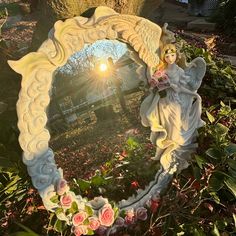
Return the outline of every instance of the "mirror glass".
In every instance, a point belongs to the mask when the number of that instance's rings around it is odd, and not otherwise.
[[[90,45],[85,45],[83,49],[70,57],[66,64],[55,71],[50,94],[51,99],[48,109],[48,122],[47,126],[51,134],[50,147],[54,150],[56,163],[63,169],[65,179],[74,185],[79,184],[81,191],[86,191],[87,197],[93,185],[92,195],[102,194],[116,200],[117,195],[120,199],[135,192],[137,188],[144,188],[154,177],[158,167],[156,163],[150,159],[155,154],[155,148],[149,141],[150,130],[143,127],[140,122],[139,111],[140,105],[146,94],[145,80],[138,72],[143,65],[139,64],[134,58],[134,51],[126,44],[116,40],[99,40]],[[112,192],[116,195],[111,196]]]

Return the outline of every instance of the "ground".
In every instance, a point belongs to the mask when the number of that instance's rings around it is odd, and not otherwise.
[[[149,132],[141,124],[139,116],[139,108],[143,94],[142,91],[125,96],[126,104],[129,109],[127,113],[124,113],[119,105],[119,104],[116,98],[112,103],[115,111],[114,115],[108,114],[107,118],[105,119],[98,120],[94,112],[89,110],[86,112],[90,113],[89,122],[85,122],[84,120],[79,118],[64,132],[60,132],[51,136],[50,145],[55,152],[55,157],[59,166],[63,168],[66,179],[72,179],[73,177],[80,178],[85,178],[87,179],[93,175],[97,169],[102,167],[106,162],[112,160],[114,155],[121,154],[124,150],[125,145],[130,133],[134,132],[137,135],[141,133],[145,134],[142,139],[143,143],[148,141]],[[77,168],[73,172],[71,171],[76,164]]]

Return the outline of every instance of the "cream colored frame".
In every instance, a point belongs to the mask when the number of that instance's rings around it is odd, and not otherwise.
[[[85,44],[91,44],[97,40],[104,39],[117,39],[127,43],[136,51],[143,62],[150,68],[156,66],[159,62],[158,51],[162,44],[173,40],[173,33],[167,30],[165,26],[162,30],[158,25],[153,23],[146,19],[137,16],[127,15],[122,15],[107,7],[98,7],[91,18],[85,18],[80,16],[64,21],[57,21],[52,29],[49,33],[48,39],[41,45],[37,52],[33,52],[28,54],[18,61],[9,61],[9,64],[14,70],[22,75],[21,89],[17,103],[18,125],[20,131],[19,142],[23,151],[23,161],[27,166],[30,177],[31,176],[33,184],[38,190],[43,200],[45,207],[49,210],[53,210],[56,206],[50,201],[50,197],[55,193],[55,188],[57,181],[63,177],[62,170],[58,169],[54,160],[54,153],[49,147],[50,134],[46,127],[47,119],[46,109],[50,101],[49,93],[51,86],[54,71],[59,67],[65,64],[70,56],[83,48]],[[131,204],[130,202],[122,201],[120,207]],[[158,177],[152,184],[156,184]],[[142,199],[142,193],[139,198]],[[141,201],[137,200],[142,205]]]

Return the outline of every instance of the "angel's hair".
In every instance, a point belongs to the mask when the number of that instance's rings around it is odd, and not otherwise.
[[[166,46],[165,44],[161,50],[160,60],[160,64],[158,65],[158,69],[166,69],[167,65],[166,61],[165,60],[165,55],[171,53],[176,53],[177,57],[176,61],[177,60],[179,59],[179,54],[177,50],[175,45],[173,44],[166,44]]]

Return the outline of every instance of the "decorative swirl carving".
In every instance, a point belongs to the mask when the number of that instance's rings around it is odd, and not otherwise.
[[[56,195],[55,188],[53,184],[51,185],[50,185],[41,191],[40,190],[40,195],[43,201],[43,203],[46,209],[51,210],[49,211],[54,211],[58,206],[58,204],[57,203],[53,203],[50,199]]]
[[[44,154],[37,158],[35,158],[35,162],[31,165],[28,166],[28,172],[32,179],[32,180],[34,187],[38,189],[39,191],[44,189],[51,185],[55,185],[57,180],[61,177],[61,175],[55,163],[53,150],[49,149],[44,153]]]

